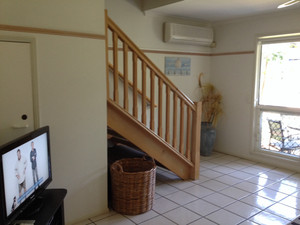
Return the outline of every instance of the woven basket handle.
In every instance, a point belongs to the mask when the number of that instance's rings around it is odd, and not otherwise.
[[[115,164],[116,166],[117,171],[121,172],[125,172],[123,170],[123,167],[118,163]]]

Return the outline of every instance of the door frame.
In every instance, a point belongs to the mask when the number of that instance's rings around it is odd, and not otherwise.
[[[36,129],[40,127],[39,103],[39,97],[38,92],[39,94],[38,87],[38,81],[37,68],[36,41],[34,38],[24,37],[8,36],[0,35],[0,42],[4,42],[25,43],[30,44],[30,56],[31,68],[32,88],[33,108],[33,115],[34,129]]]

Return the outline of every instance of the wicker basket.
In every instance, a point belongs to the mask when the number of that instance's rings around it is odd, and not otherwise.
[[[122,214],[133,215],[140,214],[150,210],[152,208],[155,191],[156,170],[156,166],[154,161],[148,161],[143,158],[127,158],[116,161],[112,164],[110,168],[111,173],[112,193],[112,205],[114,210]]]

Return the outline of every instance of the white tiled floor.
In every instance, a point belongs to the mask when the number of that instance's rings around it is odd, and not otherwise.
[[[80,223],[80,225],[129,225],[133,224],[150,225],[188,224],[193,225],[233,225],[237,224],[244,225],[285,225],[291,223],[300,213],[300,174],[290,171],[277,168],[219,153],[214,153],[209,157],[201,157],[200,180],[191,181],[183,181],[171,172],[161,168],[157,168],[156,196],[152,210],[143,214],[134,216],[121,215],[112,211],[108,214],[99,216]]]

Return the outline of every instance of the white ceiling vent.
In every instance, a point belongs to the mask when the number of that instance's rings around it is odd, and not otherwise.
[[[208,27],[204,27],[185,25],[181,24],[169,23],[165,23],[164,26],[164,41],[166,42],[179,43],[195,45],[209,46],[212,44],[213,40],[213,29]]]

